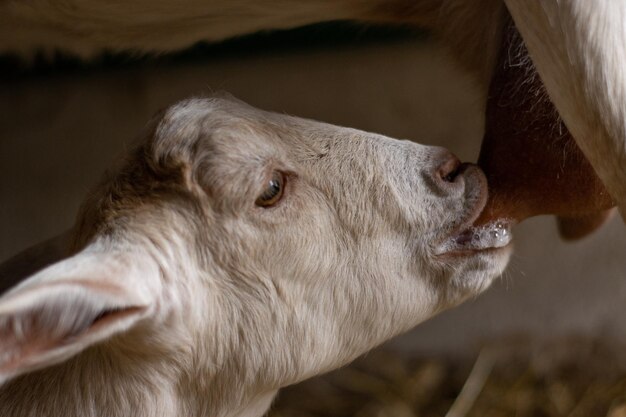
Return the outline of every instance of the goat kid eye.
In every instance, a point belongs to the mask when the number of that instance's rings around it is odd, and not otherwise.
[[[266,188],[260,196],[256,199],[255,203],[257,206],[267,208],[272,206],[279,202],[283,195],[285,178],[283,173],[275,171],[272,176],[268,183]]]

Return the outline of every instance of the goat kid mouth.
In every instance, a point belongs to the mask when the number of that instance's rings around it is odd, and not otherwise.
[[[463,215],[459,221],[455,223],[437,247],[437,256],[469,256],[479,253],[486,253],[498,251],[511,246],[512,238],[511,228],[514,222],[509,219],[499,219],[476,227],[474,224],[487,204],[488,194],[487,181],[484,172],[475,164],[461,164],[459,175],[463,175],[465,183],[465,192],[463,196]]]

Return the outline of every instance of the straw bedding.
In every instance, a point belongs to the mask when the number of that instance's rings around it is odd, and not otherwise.
[[[573,339],[539,346],[528,343],[509,342],[483,348],[478,355],[464,360],[440,357],[418,358],[384,349],[371,353],[345,368],[283,390],[270,413],[269,417],[436,417],[626,417],[626,368],[624,364],[625,355],[615,348],[596,341]]]

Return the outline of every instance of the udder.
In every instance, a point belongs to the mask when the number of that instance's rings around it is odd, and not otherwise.
[[[495,220],[515,223],[532,216],[547,214],[557,215],[561,235],[567,239],[579,238],[588,234],[604,223],[610,215],[614,202],[560,119],[532,65],[522,41],[512,23],[505,32],[500,55],[490,87],[486,111],[485,133],[478,162],[487,176],[489,188],[489,200],[476,225],[492,224]]]

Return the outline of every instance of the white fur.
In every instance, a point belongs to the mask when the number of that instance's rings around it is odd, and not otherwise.
[[[261,416],[279,388],[342,365],[393,336],[487,288],[508,262],[508,247],[448,256],[440,252],[447,238],[472,217],[485,184],[470,168],[451,181],[442,180],[439,168],[452,157],[446,150],[262,111],[231,99],[192,99],[173,106],[152,123],[146,138],[125,164],[89,196],[73,233],[73,254],[25,280],[0,298],[0,380],[0,416],[212,416]],[[265,209],[254,204],[276,169],[287,176],[284,196],[276,206]]]

